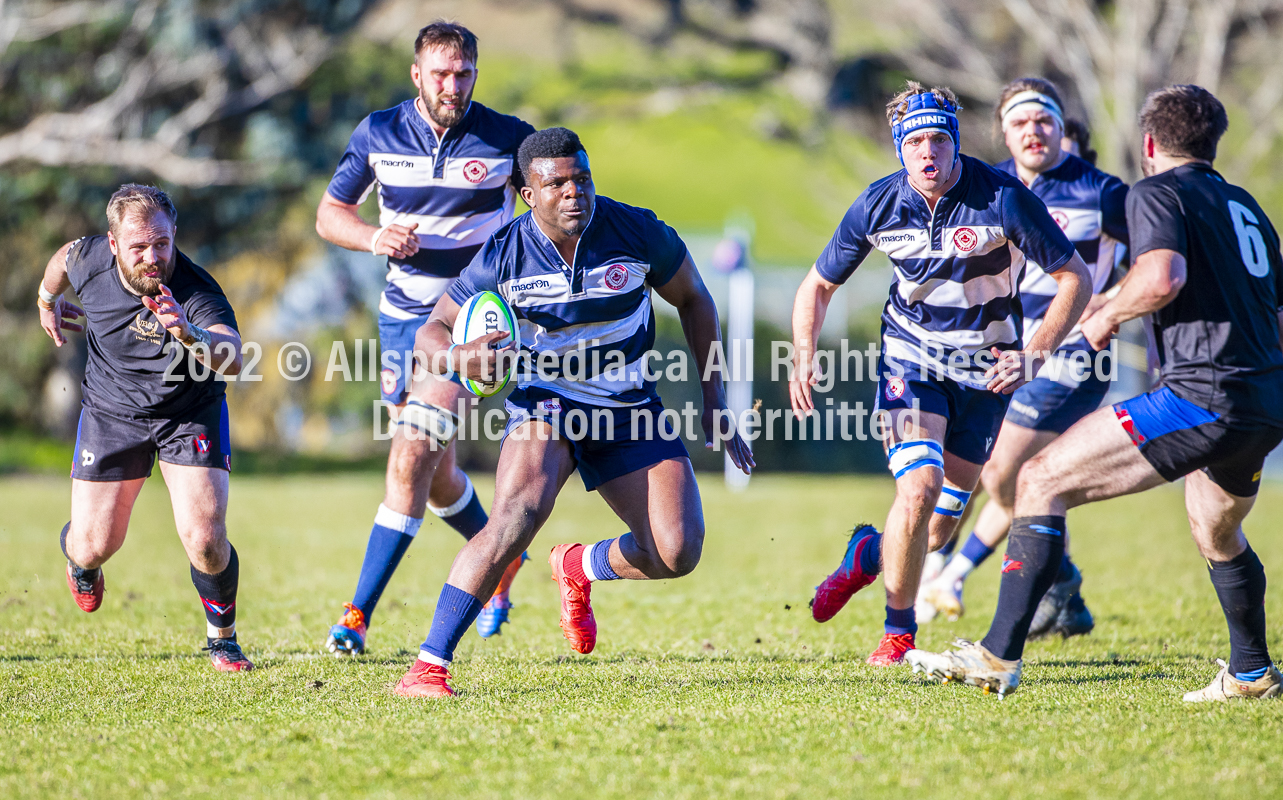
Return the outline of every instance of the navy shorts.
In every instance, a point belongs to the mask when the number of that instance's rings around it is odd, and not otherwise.
[[[81,411],[71,474],[72,479],[100,482],[115,482],[149,477],[157,454],[165,463],[230,470],[230,436],[226,400],[221,398],[179,418],[124,418],[86,407]]]
[[[933,376],[929,371],[924,378],[918,365],[895,361],[884,357],[879,366],[879,383],[875,409],[888,410],[911,408],[916,400],[921,411],[944,416],[947,421],[944,450],[961,459],[978,464],[987,462],[1007,410],[1010,396],[966,386],[946,377]]]
[[[558,437],[569,443],[585,488],[590,491],[609,481],[669,459],[689,457],[679,430],[672,425],[672,413],[664,417],[664,406],[658,400],[626,408],[606,408],[572,401],[546,391],[518,389],[507,397],[506,408],[509,418],[504,434],[504,442],[519,426],[532,419],[543,419],[552,425]]]
[[[1091,378],[1075,387],[1069,387],[1047,378],[1036,378],[1017,389],[1012,395],[1005,419],[1018,426],[1040,431],[1048,431],[1061,434],[1078,421],[1099,408],[1109,389],[1109,383]]]
[[[414,365],[413,354],[417,331],[428,319],[428,315],[418,316],[405,320],[398,319],[380,312],[378,319],[380,350],[380,380],[381,396],[385,401],[399,405],[407,400]]]
[[[1174,481],[1196,470],[1202,469],[1213,482],[1230,494],[1240,497],[1252,497],[1257,493],[1265,458],[1283,439],[1283,428],[1262,423],[1228,420],[1179,397],[1167,386],[1113,405],[1113,411],[1143,456],[1164,479]]]

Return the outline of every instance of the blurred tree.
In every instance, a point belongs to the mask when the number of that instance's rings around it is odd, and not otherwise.
[[[1217,94],[1230,88],[1225,76],[1237,68],[1250,77],[1232,98],[1249,115],[1250,137],[1226,168],[1239,175],[1269,150],[1283,127],[1283,50],[1277,46],[1283,31],[1283,2],[1276,0],[925,0],[913,19],[920,36],[905,38],[900,54],[913,73],[927,80],[942,82],[984,102],[995,102],[1006,80],[1019,74],[1040,72],[1056,78],[1082,106],[1102,146],[1103,166],[1133,180],[1139,177],[1137,113],[1147,92],[1176,81],[1194,82]]]

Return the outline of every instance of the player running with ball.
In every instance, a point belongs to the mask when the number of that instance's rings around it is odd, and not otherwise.
[[[1093,348],[1104,349],[1122,322],[1153,313],[1161,367],[1158,389],[1088,415],[1030,461],[1020,471],[996,614],[986,638],[945,653],[910,652],[906,659],[917,671],[974,684],[1004,695],[1019,686],[1024,644],[1039,601],[1056,577],[1064,547],[1066,511],[1080,505],[1146,490],[1184,477],[1186,506],[1193,537],[1205,561],[1229,628],[1230,659],[1208,687],[1185,695],[1186,702],[1280,696],[1283,681],[1268,652],[1264,604],[1267,577],[1241,526],[1254,503],[1265,458],[1283,439],[1283,350],[1280,346],[1280,318],[1283,314],[1283,266],[1278,235],[1259,205],[1246,191],[1225,181],[1212,167],[1220,138],[1229,126],[1225,109],[1212,94],[1197,86],[1176,85],[1151,93],[1140,112],[1144,179],[1132,188],[1127,201],[1128,226],[1135,260],[1117,295],[1083,321],[1082,332]]]
[[[563,128],[550,128],[526,138],[519,151],[523,198],[532,209],[495,234],[438,304],[416,341],[434,372],[461,371],[467,378],[493,380],[500,352],[490,347],[508,336],[502,330],[466,344],[452,345],[452,332],[461,304],[482,290],[502,295],[518,320],[521,341],[538,370],[523,372],[507,401],[508,420],[497,469],[494,508],[488,524],[458,553],[439,599],[431,629],[415,663],[393,691],[408,698],[453,696],[447,671],[457,645],[512,560],[526,548],[549,517],[560,489],[577,468],[587,490],[598,490],[630,532],[592,545],[562,544],[553,549],[550,562],[561,592],[561,628],[577,653],[592,652],[598,631],[589,598],[592,581],[673,579],[691,572],[700,559],[704,530],[698,487],[679,431],[670,428],[647,365],[655,331],[652,291],[676,307],[700,376],[720,333],[717,310],[681,238],[651,212],[596,195],[587,155],[577,135]],[[753,465],[751,454],[729,420],[720,376],[702,380],[704,435],[724,442],[735,464],[747,472]],[[576,434],[575,414],[585,420]]]
[[[388,283],[379,304],[382,394],[395,419],[415,426],[398,425],[391,442],[384,499],[375,516],[353,598],[327,637],[326,647],[337,655],[356,655],[364,652],[368,627],[381,596],[423,522],[426,508],[467,539],[483,528],[487,516],[468,476],[456,466],[454,444],[458,403],[471,396],[456,383],[429,379],[410,393],[415,335],[449,285],[492,233],[511,220],[515,206],[514,167],[518,146],[535,128],[515,117],[500,114],[470,99],[477,80],[477,39],[468,29],[453,23],[435,22],[419,30],[410,74],[419,94],[393,108],[373,113],[357,127],[317,211],[317,233],[341,247],[388,257]],[[522,561],[517,558],[488,604],[480,627],[483,636],[495,635],[508,617],[508,589]],[[377,183],[380,225],[365,223],[357,209]]]
[[[1021,466],[1080,419],[1098,408],[1110,388],[1097,355],[1076,326],[1034,379],[1015,390],[991,456],[980,477],[989,498],[981,510],[971,535],[933,581],[925,579],[919,595],[918,620],[936,610],[955,620],[963,613],[962,591],[965,579],[1005,538],[1011,523],[1016,477]],[[1114,281],[1115,243],[1127,244],[1125,209],[1127,185],[1061,148],[1065,125],[1060,97],[1053,83],[1039,78],[1020,78],[1005,86],[996,111],[1010,158],[996,167],[1016,176],[1044,202],[1093,273],[1093,302],[1101,302]],[[1057,581],[1045,596],[1030,635],[1057,633],[1067,636],[1088,633],[1095,623],[1078,591],[1083,577],[1066,552]],[[1054,280],[1034,264],[1028,264],[1020,285],[1025,341],[1032,340],[1058,288]]]
[[[884,313],[877,407],[891,420],[885,446],[897,493],[882,535],[869,525],[856,526],[840,567],[818,587],[811,607],[818,622],[830,620],[854,594],[884,572],[886,591],[885,636],[867,660],[871,665],[895,665],[914,644],[914,604],[926,554],[949,542],[987,460],[1007,408],[1010,393],[1031,377],[1072,328],[1088,302],[1092,288],[1087,268],[1042,202],[1015,177],[959,152],[956,98],[949,89],[927,89],[912,82],[887,105],[894,143],[904,169],[871,185],[854,203],[797,292],[793,315],[795,362],[789,388],[793,409],[800,416],[813,411],[816,341],[831,297],[875,246],[889,255],[896,273]],[[1049,276],[1057,287],[1040,329],[1021,347],[1020,267],[1026,258]]]
[[[242,370],[241,342],[233,309],[212,277],[175,248],[176,210],[167,194],[155,187],[127,184],[114,193],[107,207],[108,236],[88,236],[62,246],[48,262],[38,298],[42,326],[59,347],[66,341],[61,331],[82,329],[69,321],[83,312],[60,295],[70,286],[84,305],[89,350],[72,472],[71,519],[60,534],[70,590],[78,606],[88,613],[99,609],[106,589],[102,565],[123,546],[133,506],[158,454],[161,471],[170,495],[178,534],[191,563],[191,577],[204,607],[207,624],[207,649],[216,670],[241,671],[253,668],[238,644],[235,625],[239,570],[238,554],[227,540],[226,517],[229,487],[230,447],[225,385],[211,370],[234,376]]]

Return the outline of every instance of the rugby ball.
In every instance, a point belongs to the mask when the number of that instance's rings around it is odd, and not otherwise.
[[[497,342],[498,346],[512,345],[514,351],[520,351],[520,332],[513,312],[504,299],[494,292],[485,291],[472,296],[463,303],[458,313],[452,332],[452,341],[456,344],[465,344],[497,331],[503,331],[510,334],[508,338]],[[493,382],[485,383],[459,375],[459,381],[470,391],[479,397],[489,397],[503,390],[508,383],[516,367],[516,359],[508,362],[509,370]]]

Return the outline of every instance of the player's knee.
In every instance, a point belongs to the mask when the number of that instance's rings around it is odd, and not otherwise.
[[[1019,496],[1023,501],[1042,501],[1055,496],[1057,492],[1055,471],[1045,457],[1037,456],[1026,463],[1020,470],[1015,483],[1015,496]]]
[[[693,572],[701,559],[702,551],[702,541],[685,541],[673,548],[661,549],[660,554],[660,566],[663,572],[662,578],[680,578]]]
[[[981,474],[981,483],[990,498],[1009,508],[1014,502],[1017,475],[1014,465],[1001,464],[991,459],[983,468]]]
[[[906,474],[895,482],[897,499],[910,509],[934,509],[943,487],[943,472],[935,467],[915,470]]]

